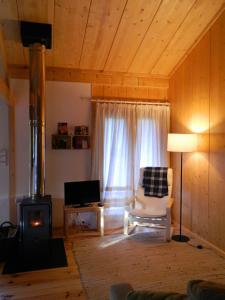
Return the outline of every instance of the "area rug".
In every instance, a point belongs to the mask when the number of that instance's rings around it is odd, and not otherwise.
[[[196,248],[193,243],[180,243],[173,241],[169,243],[163,241],[163,239],[151,233],[138,233],[128,237],[121,234],[112,235],[101,237],[91,237],[80,239],[74,242],[74,256],[79,269],[82,283],[87,295],[87,300],[104,300],[108,299],[109,289],[112,284],[124,282],[128,282],[136,289],[149,289],[157,291],[167,291],[186,292],[186,286],[188,281],[194,279],[200,279],[211,280],[225,284],[225,259],[212,249],[204,247],[201,249]]]

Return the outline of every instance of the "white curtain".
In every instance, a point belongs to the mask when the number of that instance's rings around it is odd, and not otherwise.
[[[114,206],[120,206],[125,204],[132,197],[138,181],[140,167],[145,166],[167,166],[167,154],[166,149],[167,139],[167,135],[169,131],[169,107],[160,105],[152,105],[109,103],[104,103],[96,102],[96,109],[92,153],[92,179],[100,179],[102,187],[104,201],[110,202]]]
[[[136,105],[137,132],[136,137],[135,165],[135,175],[134,173],[135,189],[137,186],[141,167],[150,166],[161,166],[163,167],[168,166],[167,143],[167,136],[169,132],[170,118],[170,111],[169,106],[157,105]]]

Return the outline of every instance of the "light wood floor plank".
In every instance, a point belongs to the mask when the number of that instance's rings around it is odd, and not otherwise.
[[[31,300],[38,299],[46,300],[67,299],[73,299],[86,300],[86,297],[80,281],[80,277],[78,269],[74,261],[71,242],[66,242],[65,245],[66,253],[67,257],[68,267],[49,269],[22,273],[9,275],[0,275],[0,300],[11,299]],[[0,272],[2,272],[3,264],[0,264]]]

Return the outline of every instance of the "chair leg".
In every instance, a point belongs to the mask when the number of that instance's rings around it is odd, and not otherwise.
[[[171,239],[171,231],[170,226],[167,226],[166,229],[166,240],[168,243]]]
[[[171,239],[172,232],[171,227],[171,216],[170,211],[167,215],[166,228],[166,241],[168,241],[168,243]]]
[[[129,213],[126,209],[125,211],[124,214],[124,235],[128,235],[128,231],[129,221]]]
[[[130,225],[129,228],[128,235],[132,234],[135,230],[137,226],[136,224],[132,224],[132,228]]]

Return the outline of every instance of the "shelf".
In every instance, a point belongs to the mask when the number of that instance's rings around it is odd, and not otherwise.
[[[52,149],[59,150],[69,150],[73,149],[78,150],[82,150],[89,149],[90,147],[90,136],[86,135],[72,135],[74,136],[68,135],[63,135],[53,134],[52,137]]]

